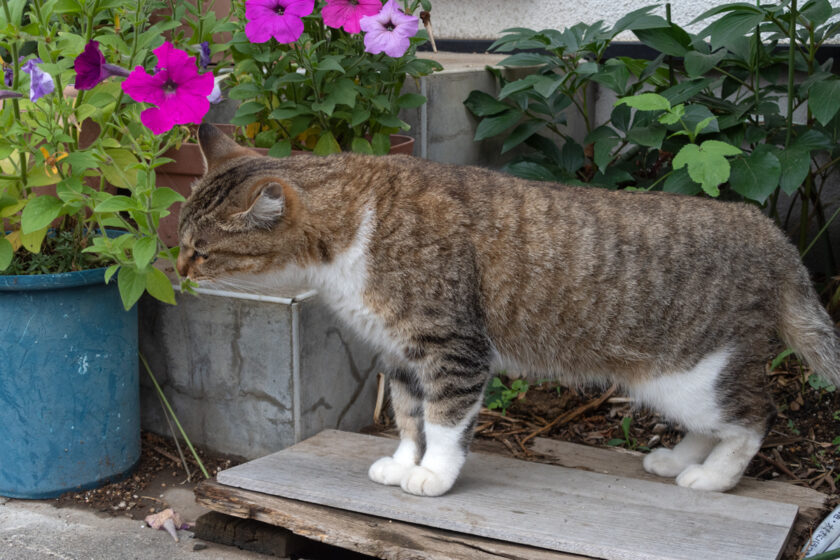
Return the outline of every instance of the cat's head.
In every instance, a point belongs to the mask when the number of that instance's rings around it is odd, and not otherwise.
[[[192,193],[181,209],[179,224],[180,252],[177,263],[179,273],[194,280],[210,280],[242,273],[260,273],[271,267],[293,259],[301,241],[298,216],[300,204],[296,190],[283,175],[281,160],[261,156],[251,150],[241,147],[212,125],[201,124],[198,135],[199,143],[205,162],[205,175],[193,186]]]

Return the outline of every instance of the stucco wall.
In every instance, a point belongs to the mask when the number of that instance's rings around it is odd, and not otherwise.
[[[535,29],[555,28],[562,29],[580,22],[591,23],[602,20],[609,26],[626,14],[636,9],[657,2],[633,0],[433,0],[432,19],[435,37],[459,39],[497,39],[503,29],[513,27],[525,27]],[[671,1],[672,9],[672,21],[695,32],[703,28],[703,24],[689,25],[691,21],[708,9],[728,2],[724,0]],[[619,35],[618,40],[635,41],[635,36],[629,32]],[[661,2],[655,13],[665,17],[665,3]],[[831,0],[832,6],[840,7],[840,0]]]

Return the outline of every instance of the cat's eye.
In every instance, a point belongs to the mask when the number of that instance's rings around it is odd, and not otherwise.
[[[209,254],[205,253],[202,252],[198,250],[194,250],[191,258],[194,260],[199,258],[205,260],[209,258]]]

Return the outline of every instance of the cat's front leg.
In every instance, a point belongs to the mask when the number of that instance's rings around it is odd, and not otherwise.
[[[411,469],[417,465],[425,450],[423,431],[423,392],[418,378],[414,373],[406,369],[394,369],[389,376],[389,386],[392,405],[400,435],[400,443],[394,455],[381,458],[372,464],[369,470],[369,478],[375,482],[387,485],[400,485]]]

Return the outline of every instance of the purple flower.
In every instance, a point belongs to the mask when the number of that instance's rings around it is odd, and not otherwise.
[[[26,62],[21,68],[22,70],[30,75],[30,100],[34,102],[44,96],[53,92],[55,88],[53,78],[47,73],[40,69],[37,64],[43,63],[40,58],[33,58]]]
[[[8,87],[12,87],[13,83],[14,75],[12,68],[7,66],[8,67],[4,67],[4,84]]]
[[[85,46],[84,51],[74,60],[74,66],[76,73],[75,88],[79,90],[90,90],[102,81],[113,75],[125,77],[129,76],[129,71],[116,65],[106,63],[104,56],[99,49],[99,44],[95,41],[90,41]]]
[[[199,64],[202,69],[206,69],[210,62],[211,58],[211,51],[209,46],[209,42],[204,41],[199,44]]]
[[[301,18],[311,14],[314,8],[314,0],[245,0],[247,23],[245,29],[246,35],[251,42],[262,43],[273,37],[280,43],[291,43],[298,39],[305,29]]]
[[[358,34],[361,30],[359,22],[362,17],[374,15],[378,13],[382,8],[381,0],[326,0],[327,2],[322,11],[323,20],[326,25],[333,28],[343,28],[347,33]]]
[[[158,59],[156,73],[150,76],[142,66],[137,66],[121,85],[123,89],[134,101],[154,104],[158,106],[144,110],[141,114],[141,122],[156,134],[166,132],[177,124],[200,123],[209,108],[208,96],[214,88],[214,80],[211,73],[198,74],[194,57],[190,57],[185,51],[177,49],[169,42],[165,42],[153,51]]]
[[[410,45],[410,38],[417,33],[419,20],[416,16],[407,15],[400,10],[394,0],[388,0],[378,15],[363,17],[360,21],[360,28],[367,33],[364,39],[366,52],[377,54],[382,52],[392,57],[400,57],[407,51]]]
[[[4,90],[0,90],[0,100],[10,98],[19,98],[24,96],[18,92],[14,91]]]

